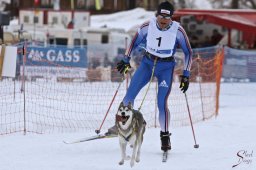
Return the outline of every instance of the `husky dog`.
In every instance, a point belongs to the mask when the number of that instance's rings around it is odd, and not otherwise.
[[[133,150],[130,165],[132,168],[134,165],[134,161],[139,162],[140,160],[140,151],[143,140],[143,135],[145,131],[146,122],[145,121],[142,115],[139,111],[133,109],[131,103],[128,104],[128,106],[124,106],[123,102],[122,102],[119,107],[116,115],[116,119],[115,126],[116,124],[118,134],[121,151],[121,156],[122,158],[118,165],[123,165],[125,159],[129,159],[129,158],[126,154],[126,147],[128,142],[133,148]]]

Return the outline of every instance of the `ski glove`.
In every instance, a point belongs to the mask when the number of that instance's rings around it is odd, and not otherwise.
[[[180,87],[181,89],[181,90],[184,94],[186,92],[189,86],[189,78],[190,77],[186,76],[182,75],[184,76],[179,76],[181,77],[181,81],[179,89]]]
[[[122,74],[126,74],[129,70],[131,68],[130,61],[130,57],[125,56],[121,61],[117,63],[117,70]]]

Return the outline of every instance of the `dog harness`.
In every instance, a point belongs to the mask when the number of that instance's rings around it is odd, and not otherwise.
[[[122,116],[116,115],[116,125],[118,129],[118,135],[122,136],[128,143],[130,139],[134,134],[134,132],[137,132],[138,128],[137,129],[138,125],[138,121],[136,121],[135,117],[136,114],[133,113],[133,118],[129,127],[126,129],[125,130],[121,128],[118,122],[122,121],[121,120],[120,116],[121,117]],[[126,133],[130,134],[126,137],[125,137],[124,133],[126,134]]]

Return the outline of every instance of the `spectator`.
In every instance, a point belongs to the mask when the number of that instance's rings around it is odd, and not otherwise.
[[[91,61],[91,65],[90,63],[91,68],[95,69],[99,66],[101,65],[100,62],[101,61],[97,58],[92,58]]]
[[[197,36],[196,35],[192,35],[190,38],[190,43],[192,48],[197,48],[198,46],[198,42],[199,40]]]
[[[208,47],[212,45],[211,41],[209,36],[207,36],[206,35],[205,40],[202,45],[202,47]]]
[[[112,64],[107,55],[104,57],[103,66],[106,67],[113,65]]]
[[[213,33],[211,37],[211,44],[213,45],[217,45],[219,42],[223,37],[223,34],[222,36],[216,28],[215,30],[214,28]]]

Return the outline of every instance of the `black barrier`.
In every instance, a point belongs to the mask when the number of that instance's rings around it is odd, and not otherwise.
[[[9,25],[10,19],[10,14],[7,12],[0,12],[0,26]]]
[[[0,12],[0,39],[3,43],[4,42],[3,29],[4,24],[5,25],[9,25],[10,20],[10,16],[9,12]]]

